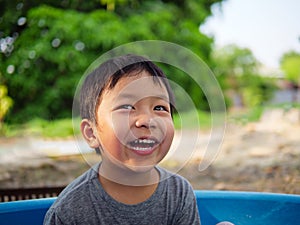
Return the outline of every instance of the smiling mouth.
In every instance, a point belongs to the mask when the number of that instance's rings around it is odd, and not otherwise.
[[[160,143],[156,140],[151,138],[152,139],[137,139],[128,143],[128,145],[132,150],[140,152],[148,152],[154,150],[154,148]]]

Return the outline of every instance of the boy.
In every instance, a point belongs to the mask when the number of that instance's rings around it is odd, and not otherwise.
[[[174,132],[172,117],[174,106],[174,98],[168,82],[162,71],[153,63],[144,57],[133,55],[126,55],[106,61],[86,77],[81,90],[80,103],[80,111],[82,119],[81,126],[81,132],[90,147],[94,148],[101,156],[103,161],[89,170],[66,187],[46,214],[44,224],[155,224],[181,224],[188,225],[200,223],[197,207],[193,191],[189,183],[183,178],[156,166],[164,157],[167,153],[173,140]]]

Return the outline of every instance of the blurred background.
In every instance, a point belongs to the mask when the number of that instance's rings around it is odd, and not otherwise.
[[[95,0],[88,1],[76,0],[47,0],[43,1],[29,0],[0,0],[0,189],[38,187],[61,187],[65,186],[89,167],[82,155],[78,153],[72,122],[72,108],[73,98],[77,84],[88,66],[102,54],[117,46],[130,42],[141,40],[161,40],[176,43],[193,51],[210,67],[219,83],[224,95],[227,109],[227,127],[220,153],[212,165],[204,171],[198,171],[198,165],[203,156],[196,154],[179,173],[189,179],[195,189],[235,190],[292,193],[300,194],[300,32],[300,15],[297,11],[300,7],[300,2],[296,0],[277,1],[265,0]],[[206,98],[199,88],[185,76],[167,67],[163,69],[166,74],[173,74],[171,78],[189,92],[197,107],[201,126],[201,139],[209,138],[210,122],[210,110]],[[165,167],[177,167],[179,162],[165,162]],[[97,160],[92,153],[87,152],[86,157]],[[193,120],[189,129],[193,133]]]

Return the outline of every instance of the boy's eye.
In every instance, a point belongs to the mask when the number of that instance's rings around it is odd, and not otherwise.
[[[133,106],[128,104],[125,104],[120,106],[119,105],[118,109],[124,109],[128,110],[132,110],[135,108]]]
[[[155,110],[160,111],[164,111],[169,112],[168,108],[164,106],[160,105],[159,106],[155,106],[154,109]]]

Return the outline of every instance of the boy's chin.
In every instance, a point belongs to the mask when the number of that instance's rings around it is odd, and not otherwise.
[[[140,174],[151,172],[155,167],[156,165],[154,164],[152,165],[123,165],[126,167],[131,171],[135,173]]]
[[[112,170],[108,171],[102,171],[101,175],[105,177],[105,178],[120,184],[132,186],[139,186],[150,185],[158,182],[159,181],[159,177],[158,172],[155,168],[155,164],[151,165],[128,165],[124,164],[120,165],[119,163],[118,167],[119,167],[118,171],[116,171],[112,172]]]

